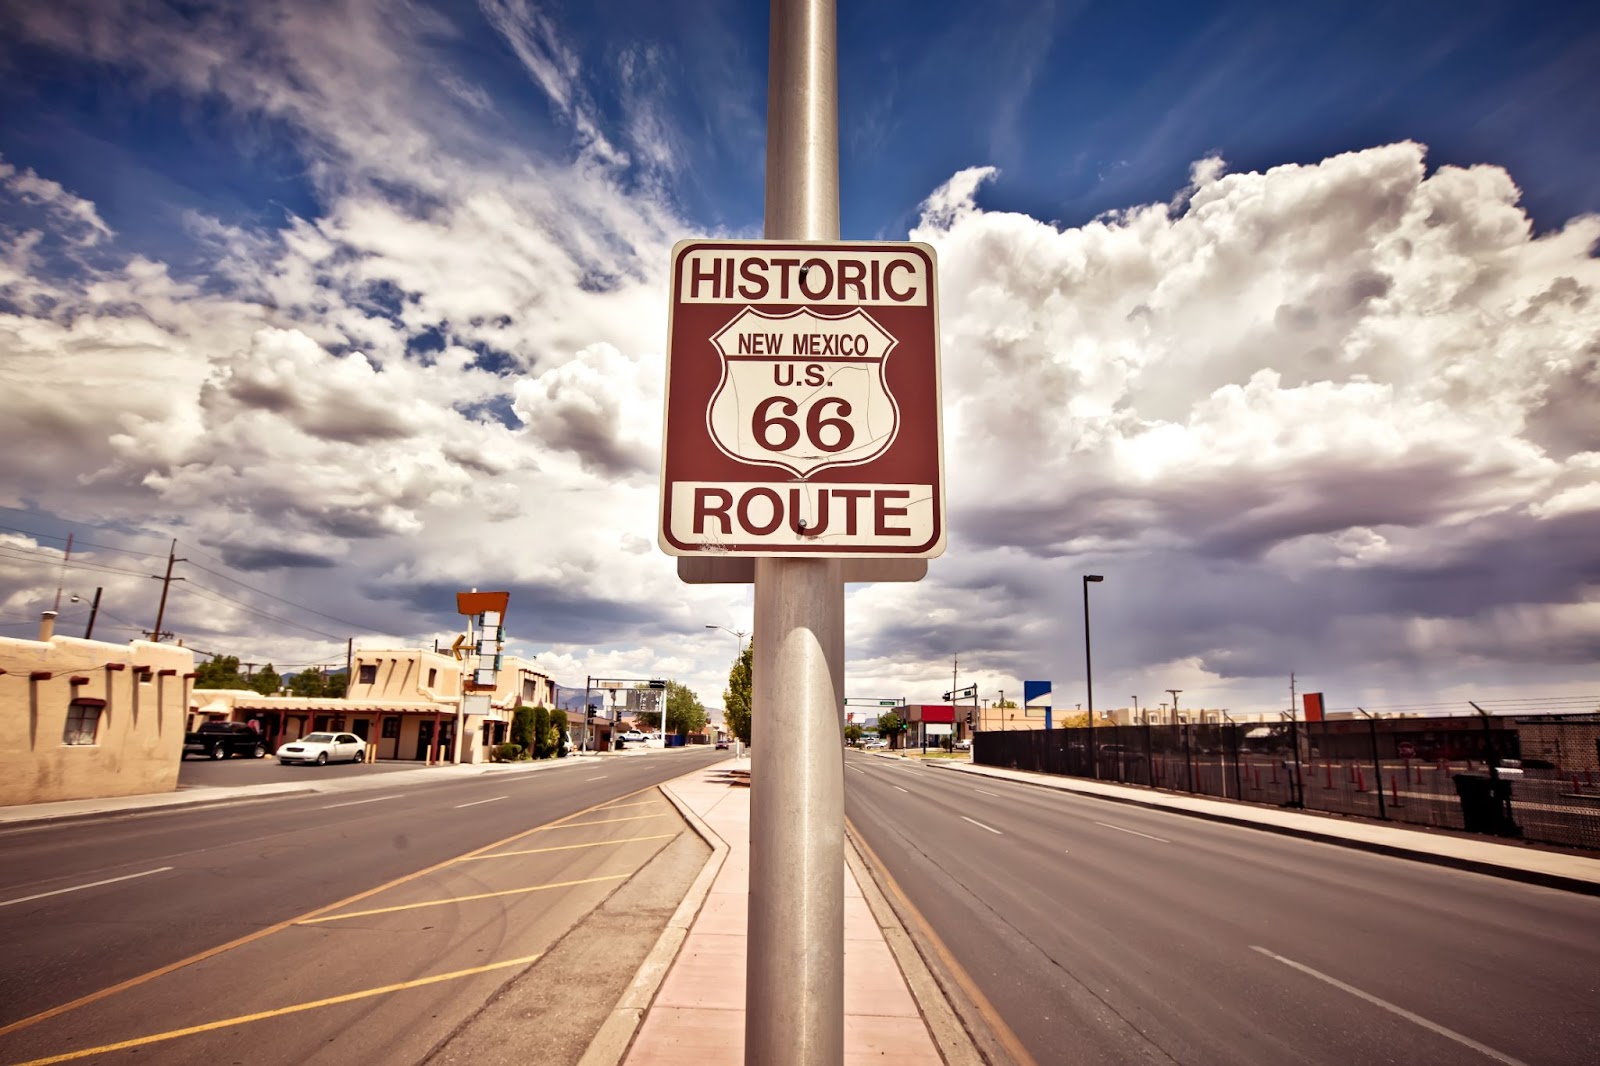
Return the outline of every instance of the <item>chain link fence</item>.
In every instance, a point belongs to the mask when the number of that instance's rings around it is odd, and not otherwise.
[[[1482,833],[1579,848],[1600,849],[1600,714],[1538,717],[1346,719],[1318,722],[1152,725],[981,732],[974,738],[973,761],[977,764],[1085,778],[1232,799]]]

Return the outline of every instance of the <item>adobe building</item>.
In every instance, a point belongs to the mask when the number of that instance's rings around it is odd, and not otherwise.
[[[192,651],[178,646],[140,641],[122,644],[53,635],[54,612],[47,612],[38,639],[0,638],[0,806],[173,791],[176,787],[195,660]]]
[[[464,664],[450,654],[424,649],[362,649],[353,655],[351,678],[344,697],[263,696],[248,690],[216,689],[194,690],[189,705],[193,722],[222,720],[254,723],[267,739],[269,750],[315,731],[348,731],[369,742],[373,759],[427,762],[457,762],[456,739],[458,724],[461,730],[460,763],[487,762],[492,746],[507,741],[512,715],[518,704],[555,706],[555,685],[550,678],[519,657],[503,656],[491,691],[463,691]]]

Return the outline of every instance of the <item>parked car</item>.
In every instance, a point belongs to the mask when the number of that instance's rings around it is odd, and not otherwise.
[[[642,742],[646,740],[648,736],[643,732],[635,729],[631,729],[620,734],[620,738],[624,743],[638,742]]]
[[[324,765],[331,761],[361,762],[365,759],[366,743],[353,734],[314,732],[298,740],[287,743],[277,750],[276,756],[283,765],[293,762]]]
[[[953,746],[954,750],[961,751],[970,750],[972,746],[972,740],[964,738],[955,741]]]
[[[230,722],[208,722],[200,725],[196,730],[185,735],[182,757],[195,754],[217,760],[237,755],[258,758],[264,757],[267,752],[265,740],[261,733],[246,723]]]

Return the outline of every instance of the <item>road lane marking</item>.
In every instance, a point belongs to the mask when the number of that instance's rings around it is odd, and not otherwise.
[[[45,1066],[139,1047],[234,1026],[439,983],[522,965],[530,965],[542,956],[536,954],[519,958],[358,991],[202,1024],[100,1046],[27,1061],[18,1066]]]
[[[1435,1033],[1472,1049],[1507,1066],[1528,1066],[1524,1062],[1491,1048],[1468,1037],[1308,966],[1277,954],[1264,947],[1251,944],[1251,949],[1363,1000],[1397,1015]]]
[[[318,809],[324,810],[389,800],[397,798],[403,798],[399,795],[378,797],[354,801],[343,802],[324,806]]]
[[[597,781],[605,779],[607,775],[602,774],[597,776],[585,779],[585,782],[590,782]]]
[[[912,776],[924,776],[922,772],[911,770],[907,770],[906,773]]]
[[[997,798],[1001,798],[998,794],[982,789],[974,789],[974,791]]]
[[[620,818],[607,819],[583,822],[570,822],[539,827],[528,832],[538,832],[558,829],[597,825],[628,821],[643,820],[665,817],[665,814],[654,814],[652,815],[628,816]]]
[[[909,794],[908,790],[905,789],[899,786],[892,786],[903,793]]]
[[[507,798],[506,796],[500,796],[462,804],[454,806],[454,809],[461,809],[498,801]]]
[[[470,861],[571,850],[617,845],[624,843],[656,840],[676,837],[677,833],[668,833],[609,841],[604,841],[502,852],[491,854],[469,856],[459,861]]]
[[[1122,832],[1159,842],[1171,844],[1171,841],[1148,834],[1103,822],[1096,821],[1094,824]]]
[[[598,811],[606,811],[628,807],[633,807],[645,805],[654,805],[659,801],[653,800],[647,800],[634,802],[608,805],[596,808],[594,809]]]
[[[148,983],[166,975],[295,926],[298,922],[366,899],[403,884],[446,868],[457,861],[510,845],[550,825],[521,831],[355,894],[336,902],[318,907],[223,943],[10,1023],[0,1026],[1,1037]],[[649,785],[616,798],[622,800],[656,790],[656,785]],[[596,804],[564,817],[574,818],[603,809],[605,805]]]
[[[997,835],[1004,835],[1001,831],[965,816],[960,816],[965,820],[972,824]]]
[[[858,768],[851,766],[850,769],[858,773],[865,775],[865,771]]]
[[[584,879],[550,883],[513,889],[372,909],[305,919],[296,924],[309,925],[396,912],[506,896],[518,895],[558,888],[577,886],[629,878],[633,873],[605,875]]]
[[[909,915],[926,943],[932,947],[945,968],[987,1024],[991,1034],[1007,1053],[1007,1060],[1018,1066],[1036,1066],[1036,1061],[961,964],[956,959],[924,916],[911,902],[887,868],[850,819],[845,817],[846,831],[887,896],[892,894],[902,913]]]
[[[115,883],[126,881],[172,870],[175,867],[165,866],[160,868],[142,872],[40,893],[8,900],[0,901],[0,907],[12,905]]]

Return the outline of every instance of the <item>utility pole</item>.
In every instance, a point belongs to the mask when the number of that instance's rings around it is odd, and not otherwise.
[[[163,584],[158,612],[151,639],[159,643],[162,639],[162,625],[170,586],[173,580],[185,580],[185,577],[173,578],[172,571],[175,563],[188,560],[175,557],[176,539],[174,538],[171,545],[164,578],[150,575],[154,579],[162,580]]]
[[[62,562],[60,578],[58,580],[58,588],[55,596],[53,610],[59,612],[64,582],[71,555],[74,535],[69,532]]]
[[[85,629],[84,639],[91,639],[100,604],[103,587],[97,587],[95,593],[92,603],[90,615]]]
[[[353,638],[347,638],[346,673],[346,682],[344,695],[348,697],[353,680]]]

